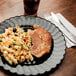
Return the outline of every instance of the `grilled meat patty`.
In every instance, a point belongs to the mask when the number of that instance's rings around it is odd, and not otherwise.
[[[30,50],[31,54],[38,58],[42,57],[43,55],[50,52],[50,50],[52,43],[52,37],[50,33],[46,30],[36,25],[34,25],[34,30],[30,30],[30,28],[28,31],[30,36],[32,40],[32,44],[33,44],[31,48],[30,46]]]

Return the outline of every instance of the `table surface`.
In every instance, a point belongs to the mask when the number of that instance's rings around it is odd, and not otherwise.
[[[45,13],[46,15],[46,13],[50,14],[50,12],[59,13],[60,13],[65,17],[76,27],[76,0],[47,0],[49,1],[45,0],[41,0],[40,3],[38,11],[38,16],[43,17]],[[71,47],[73,48],[67,48],[66,50],[66,54],[64,58],[64,59],[60,65],[59,65],[53,70],[49,72],[42,75],[38,75],[41,76],[76,76],[76,47]],[[19,15],[23,15],[24,13],[24,9],[22,8],[24,8],[23,4],[23,0],[0,0],[0,22],[3,21],[8,18]],[[14,74],[8,73],[8,72],[1,69],[0,70],[0,76],[15,76]]]

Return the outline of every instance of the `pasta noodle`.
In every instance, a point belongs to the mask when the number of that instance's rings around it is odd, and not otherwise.
[[[9,59],[15,64],[17,64],[17,59],[14,59],[16,58],[12,55],[8,54]]]
[[[1,34],[0,35],[0,49],[3,54],[4,58],[8,61],[9,64],[18,64],[18,61],[23,62],[25,59],[30,60],[32,61],[33,59],[33,57],[29,51],[29,48],[33,45],[31,43],[31,39],[28,33],[29,32],[24,32],[17,24],[16,27],[12,28],[5,29],[5,33]]]
[[[5,59],[9,62],[7,63],[12,64],[12,61],[6,56]]]

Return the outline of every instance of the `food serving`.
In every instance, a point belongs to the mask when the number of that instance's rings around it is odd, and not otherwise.
[[[29,29],[28,31],[32,41],[32,45],[33,44],[30,49],[31,54],[38,58],[42,57],[44,54],[49,53],[52,45],[52,35],[46,30],[42,28],[37,25],[34,25],[34,30]]]
[[[33,61],[34,59],[33,55],[34,56],[38,58],[42,57],[43,55],[50,52],[50,48],[52,44],[52,37],[50,33],[46,30],[36,25],[34,25],[34,30],[28,29],[27,33],[26,31],[25,33],[24,30],[22,30],[17,24],[16,27],[13,28],[11,27],[7,29],[5,29],[5,33],[1,34],[0,35],[0,47],[1,55],[5,58],[8,63],[12,65],[13,64],[18,64],[18,62],[25,62],[23,61],[28,60]]]

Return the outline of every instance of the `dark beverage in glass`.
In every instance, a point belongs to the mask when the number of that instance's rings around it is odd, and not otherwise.
[[[24,0],[24,15],[32,15],[37,16],[37,12],[40,1],[41,0]]]

